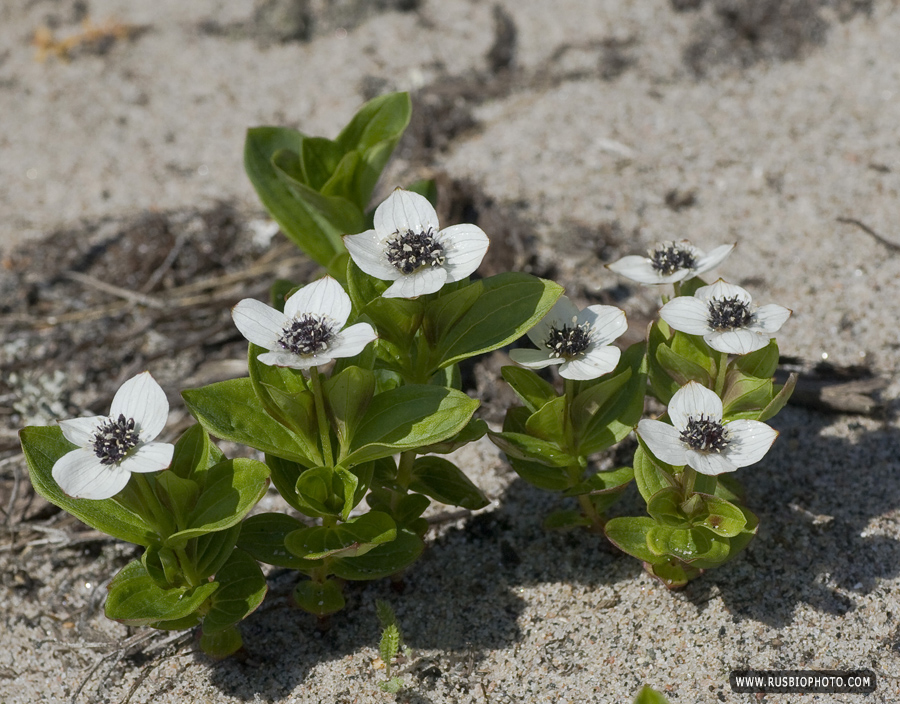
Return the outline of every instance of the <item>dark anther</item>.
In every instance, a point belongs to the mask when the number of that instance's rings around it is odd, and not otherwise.
[[[726,331],[745,327],[752,321],[752,315],[747,304],[735,296],[730,298],[716,299],[709,300],[709,312],[708,323],[713,330]]]
[[[722,423],[710,419],[703,415],[698,418],[690,417],[686,428],[680,432],[680,439],[694,450],[710,452],[721,452],[728,444],[728,435]]]
[[[93,448],[96,455],[100,460],[102,464],[109,465],[115,464],[124,458],[129,451],[139,443],[139,434],[135,427],[135,420],[126,418],[120,413],[117,420],[110,419],[106,424],[99,427],[94,436],[93,443]]]
[[[398,233],[387,242],[386,255],[389,262],[403,274],[411,274],[423,267],[430,266],[441,266],[445,260],[444,248],[436,239],[433,231],[430,227],[426,232],[416,232],[408,230],[404,233]]]
[[[590,342],[590,323],[585,323],[571,326],[565,325],[561,328],[552,327],[545,345],[550,351],[552,356],[568,359],[576,358],[586,350]]]
[[[690,249],[675,243],[666,243],[659,246],[651,252],[651,264],[652,268],[664,275],[670,275],[681,269],[693,269],[695,265],[695,257]]]
[[[332,327],[327,319],[308,314],[304,314],[293,320],[283,330],[282,336],[278,341],[282,348],[295,354],[304,356],[313,355],[325,350],[334,336]]]

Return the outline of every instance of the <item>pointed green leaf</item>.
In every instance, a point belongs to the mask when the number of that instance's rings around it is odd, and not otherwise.
[[[669,344],[670,330],[663,320],[658,319],[649,326],[648,333],[648,381],[651,394],[664,405],[668,405],[671,398],[680,387],[678,383],[670,377],[666,371],[660,364],[657,358],[657,352],[660,346]]]
[[[373,372],[351,365],[324,382],[323,387],[327,409],[337,435],[342,451],[346,451],[349,447],[354,433],[364,416],[374,395],[376,380]]]
[[[555,283],[522,273],[506,272],[469,284],[478,294],[477,299],[469,309],[435,340],[433,354],[433,367],[437,368],[458,362],[464,359],[497,349],[519,338],[545,316],[562,293],[562,287]]]
[[[358,313],[364,310],[369,303],[379,298],[391,283],[370,276],[361,270],[351,258],[347,261],[346,270],[347,288],[354,310]]]
[[[193,475],[204,473],[208,467],[210,445],[208,436],[204,429],[198,424],[194,424],[185,431],[176,443],[172,460],[169,471],[173,474],[183,479],[191,479],[202,483],[202,478]]]
[[[626,466],[610,471],[595,473],[582,482],[564,492],[564,496],[576,496],[584,494],[600,494],[621,491],[634,479],[634,469]]]
[[[647,503],[653,496],[662,490],[676,485],[674,468],[656,459],[647,449],[639,435],[638,438],[639,446],[634,455],[634,473],[636,484],[641,495]]]
[[[188,527],[188,516],[194,508],[200,494],[200,487],[196,482],[179,477],[174,472],[162,472],[154,478],[155,493],[161,504],[170,511],[175,520],[177,528],[182,530]]]
[[[32,484],[37,493],[51,503],[61,508],[89,526],[122,540],[144,546],[156,543],[160,539],[146,521],[138,514],[125,508],[112,499],[99,500],[77,499],[67,496],[52,478],[52,467],[59,458],[76,448],[64,438],[60,427],[44,427],[30,426],[20,430],[19,435]]]
[[[266,580],[256,561],[247,553],[239,549],[234,549],[229,559],[217,572],[216,581],[220,587],[209,597],[209,609],[203,620],[203,635],[213,635],[224,631],[244,619],[260,605],[267,591]]]
[[[667,345],[660,345],[656,351],[656,358],[661,368],[675,381],[677,385],[682,386],[693,381],[707,387],[711,387],[711,380],[709,372],[703,367],[678,355]]]
[[[508,457],[528,461],[536,462],[551,467],[566,467],[578,462],[577,458],[567,454],[556,443],[539,439],[523,433],[503,432],[490,432],[489,435],[491,439]]]
[[[354,435],[348,456],[342,460],[347,463],[357,463],[444,441],[459,433],[467,424],[479,403],[461,392],[451,389],[429,385],[408,385],[377,394],[370,404]]]
[[[192,414],[209,433],[223,439],[247,445],[256,449],[310,466],[314,462],[306,455],[309,449],[307,441],[272,418],[266,413],[254,391],[249,377],[220,382],[197,389],[184,390],[182,395],[188,408]]]
[[[418,457],[413,464],[412,477],[409,488],[443,503],[473,510],[483,508],[490,503],[482,491],[454,464],[443,458],[432,456]]]
[[[288,149],[296,153],[301,152],[304,135],[294,130],[276,127],[259,127],[248,130],[244,150],[244,164],[246,173],[263,204],[288,238],[318,263],[327,267],[344,249],[340,237],[344,233],[313,215],[309,206],[298,199],[290,190],[273,164],[273,157],[279,150]],[[331,274],[340,280],[344,278],[345,272],[329,270]]]
[[[745,375],[738,371],[732,370],[727,373],[723,397],[724,414],[727,419],[731,414],[752,410],[765,408],[772,399],[774,395],[772,379],[768,378],[763,379]]]
[[[527,419],[525,428],[528,434],[536,438],[555,443],[562,447],[568,443],[567,428],[568,424],[566,416],[568,405],[566,397],[557,397],[547,402]]]
[[[343,150],[336,143],[329,139],[318,137],[307,137],[302,140],[300,148],[300,166],[304,181],[308,186],[317,191],[321,189],[335,171],[343,155]]]
[[[773,400],[759,413],[758,420],[763,422],[775,416],[786,405],[792,394],[796,385],[798,377],[796,373],[791,373],[784,385],[779,388]]]
[[[207,583],[194,588],[185,587],[169,589],[161,589],[149,575],[140,561],[135,560],[124,567],[109,584],[105,612],[108,618],[130,625],[149,625],[158,621],[170,621],[185,618],[197,611],[219,586],[216,582]]]
[[[242,530],[242,523],[238,523],[230,528],[202,535],[195,539],[195,569],[201,578],[213,577],[229,558]]]
[[[722,538],[702,528],[693,528],[681,529],[657,525],[647,534],[647,544],[651,551],[658,555],[669,555],[689,563],[698,560],[717,562],[725,559],[729,551],[729,543],[727,538]]]
[[[416,299],[390,298],[379,297],[370,301],[363,309],[363,314],[371,320],[380,338],[403,348],[409,348],[413,337],[421,324],[424,310],[423,301]]]
[[[560,510],[549,513],[543,520],[542,524],[545,529],[550,530],[561,530],[578,527],[587,527],[591,526],[591,520],[579,511],[575,510]]]
[[[779,350],[776,340],[772,339],[765,347],[745,355],[737,356],[733,362],[734,368],[747,375],[759,378],[771,378],[777,369],[779,358]]]
[[[471,418],[467,424],[456,434],[442,442],[424,446],[417,450],[422,454],[445,454],[453,452],[462,447],[483,437],[488,431],[488,427],[484,420],[476,418]]]
[[[504,379],[512,388],[532,414],[539,410],[542,406],[556,397],[556,392],[552,385],[543,379],[536,373],[529,369],[512,366],[505,366],[501,368],[501,373]]]
[[[227,529],[239,522],[256,504],[266,492],[269,482],[269,470],[266,465],[255,460],[241,458],[223,461],[208,470],[206,485],[196,504],[187,519],[188,527],[166,539],[166,544],[172,547],[182,547],[188,540],[208,533]]]
[[[682,497],[681,489],[674,487],[665,487],[653,495],[647,505],[647,512],[659,523],[663,525],[678,528],[688,528],[692,524],[681,507]]]
[[[742,533],[746,527],[747,519],[741,509],[727,501],[707,494],[700,495],[704,502],[708,515],[698,524],[720,536],[727,537],[735,537]]]
[[[294,496],[301,512],[312,517],[326,517],[333,518],[338,517],[342,514],[345,504],[344,488],[341,479],[336,475],[334,467],[314,467],[304,471],[297,480],[294,492]]]

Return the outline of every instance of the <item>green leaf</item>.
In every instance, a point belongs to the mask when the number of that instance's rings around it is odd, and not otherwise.
[[[362,271],[350,257],[347,262],[346,270],[347,288],[354,309],[358,314],[364,310],[369,303],[379,298],[389,286],[390,282],[382,281],[371,276]]]
[[[578,462],[577,458],[567,454],[556,443],[539,439],[523,433],[505,432],[489,432],[490,439],[509,457],[520,460],[533,461],[551,467],[567,467]]]
[[[712,351],[702,336],[687,334],[676,330],[668,346],[674,354],[704,369],[711,376],[714,372],[715,360],[719,355]]]
[[[273,158],[276,152],[287,149],[299,154],[305,137],[301,133],[291,129],[276,127],[260,127],[247,130],[244,151],[244,164],[246,173],[264,206],[279,225],[282,231],[303,251],[322,266],[328,267],[344,249],[340,237],[344,233],[313,214],[309,205],[301,201],[292,193],[274,165]],[[344,279],[344,271],[329,270],[331,274],[340,280]]]
[[[461,392],[451,389],[429,385],[408,385],[377,394],[370,404],[354,435],[348,456],[340,461],[347,463],[358,463],[441,442],[454,436],[466,426],[479,403]]]
[[[141,557],[141,563],[148,574],[157,586],[163,589],[169,589],[175,587],[187,587],[187,582],[182,573],[178,559],[171,549],[154,546],[149,546]]]
[[[203,633],[200,638],[199,643],[201,650],[210,657],[219,660],[226,658],[240,650],[243,644],[239,631],[233,627],[214,634],[209,634]]]
[[[550,467],[545,464],[523,459],[507,453],[507,459],[515,471],[526,481],[542,489],[554,491],[561,491],[567,489],[571,484],[568,473],[557,466]],[[531,413],[526,407],[515,407],[507,410],[503,428],[503,433],[523,434],[526,422]],[[499,442],[494,433],[489,433],[490,439],[500,448],[505,441],[501,438]],[[513,452],[521,454],[518,449],[510,444]]]
[[[691,524],[690,520],[681,507],[682,495],[680,488],[666,486],[653,495],[647,505],[647,512],[660,524],[676,528],[689,528]]]
[[[711,380],[709,372],[702,366],[680,356],[667,345],[663,344],[656,349],[656,358],[661,368],[675,381],[677,385],[682,386],[694,380],[707,388],[711,386]]]
[[[411,493],[403,496],[391,513],[399,527],[409,527],[420,518],[426,509],[430,506],[431,502],[429,498],[421,494]],[[390,509],[390,505],[384,508]]]
[[[217,572],[216,581],[220,587],[209,597],[209,610],[203,620],[203,634],[213,635],[224,631],[244,619],[260,605],[267,591],[266,580],[256,561],[247,553],[239,549],[234,549],[229,559]]]
[[[757,419],[763,422],[777,415],[787,403],[794,391],[798,377],[796,373],[791,373],[786,382],[778,391],[771,401],[760,413]]]
[[[188,527],[188,516],[195,506],[200,494],[200,488],[197,482],[182,478],[170,471],[165,471],[154,477],[155,493],[161,504],[172,513],[178,530],[182,530]]]
[[[314,398],[301,371],[285,367],[272,366],[259,362],[258,356],[268,351],[251,343],[249,347],[248,358],[249,377],[254,393],[267,414],[294,434],[301,445],[305,454],[313,460],[321,461],[318,443],[319,437]]]
[[[307,137],[302,140],[300,148],[300,166],[303,178],[306,184],[314,190],[319,191],[330,178],[337,168],[344,153],[340,146],[330,139],[318,137]]]
[[[438,191],[435,179],[421,179],[406,186],[405,189],[409,191],[423,196],[430,202],[433,207],[437,208]]]
[[[568,404],[566,397],[558,397],[549,401],[527,419],[525,427],[527,433],[533,437],[555,443],[562,447],[566,446],[568,442],[567,433],[567,420],[566,416]]]
[[[557,396],[555,390],[551,384],[543,379],[536,373],[529,369],[512,366],[505,366],[500,369],[503,377],[529,410],[534,413]]]
[[[448,291],[446,286],[442,289],[438,296],[429,302],[422,318],[422,328],[426,339],[430,346],[434,346],[450,329],[475,303],[483,292],[483,286],[479,281],[469,283],[464,281],[458,289]]]
[[[647,536],[657,525],[653,519],[648,517],[618,517],[608,521],[604,528],[606,536],[611,543],[626,553],[638,559],[651,564],[655,564],[666,560],[650,550],[647,543]]]
[[[269,468],[264,464],[252,459],[235,459],[221,462],[211,468],[207,473],[207,481],[204,490],[187,519],[187,528],[167,538],[166,544],[171,547],[183,547],[189,539],[209,533],[226,529],[238,523],[256,504],[266,492],[269,482]]]
[[[680,529],[657,524],[647,535],[647,544],[651,551],[658,555],[665,555],[672,556],[689,563],[698,560],[702,560],[717,562],[723,561],[727,556],[729,551],[729,543],[727,538],[720,537],[702,528],[697,527],[684,529]]]
[[[169,468],[169,472],[183,479],[192,479],[202,484],[203,479],[199,475],[208,469],[210,446],[208,435],[200,425],[194,424],[185,431],[176,443],[172,461]]]
[[[290,569],[304,569],[310,566],[310,562],[289,552],[285,546],[286,535],[306,527],[302,522],[286,514],[274,513],[265,513],[249,517],[245,520],[237,543],[238,547],[250,554],[254,559],[264,563]]]
[[[744,549],[756,535],[758,530],[759,520],[757,516],[744,507],[738,506],[745,519],[746,523],[740,534],[734,537],[729,538],[730,548],[728,559],[731,559]],[[707,564],[702,561],[699,561],[693,564],[699,568],[703,569],[716,566],[712,564]]]
[[[723,397],[724,414],[727,419],[731,414],[752,410],[762,409],[768,405],[774,395],[772,380],[768,378],[762,379],[746,375],[736,370],[732,370],[727,373]]]
[[[105,611],[107,617],[133,626],[148,625],[158,621],[171,621],[187,617],[197,611],[206,600],[216,591],[219,585],[215,582],[207,583],[194,588],[184,587],[169,589],[161,589],[149,575],[141,562],[136,560],[128,564],[117,574],[109,585]]]
[[[700,572],[698,568],[681,561],[676,558],[663,558],[662,561],[645,567],[650,574],[658,579],[669,589],[678,589],[687,585],[690,580],[698,576]]]
[[[387,514],[374,510],[346,522],[332,526],[316,526],[303,528],[287,535],[285,539],[285,545],[292,554],[308,560],[316,560],[325,558],[352,557],[363,555],[379,544],[393,541],[397,534],[395,521]]]
[[[576,496],[584,494],[599,494],[622,491],[634,478],[634,468],[625,466],[611,471],[595,473],[582,482],[564,492],[564,496]]]
[[[344,486],[341,478],[337,476],[334,468],[328,467],[314,467],[304,471],[297,480],[294,492],[294,496],[301,512],[312,517],[327,517],[332,518],[339,517],[344,510],[345,502]]]
[[[292,281],[284,279],[275,279],[270,288],[269,293],[271,306],[280,312],[283,312],[286,300],[294,292],[300,288]]]
[[[427,456],[417,458],[413,465],[412,476],[409,488],[443,503],[473,510],[483,508],[490,503],[482,491],[455,465],[449,461],[440,457]]]
[[[483,437],[488,431],[488,427],[484,420],[472,417],[469,421],[459,432],[445,441],[421,447],[417,451],[422,454],[445,454],[453,452],[462,447]]]
[[[644,686],[636,697],[633,704],[669,704],[669,700],[660,693],[652,689],[648,686]]]
[[[657,358],[657,353],[660,346],[668,345],[669,329],[664,321],[658,319],[650,325],[648,332],[648,380],[651,394],[664,405],[668,405],[671,398],[680,387],[678,383],[670,377],[666,370],[662,367]]]
[[[309,450],[307,441],[272,418],[265,412],[253,389],[251,380],[246,378],[218,382],[198,389],[184,390],[182,395],[190,412],[209,433],[223,439],[249,446],[267,453],[295,461],[306,466],[312,465],[313,461],[307,454]]]
[[[673,467],[662,462],[653,456],[648,450],[639,435],[638,438],[639,446],[634,455],[634,473],[636,484],[641,495],[647,503],[653,496],[661,490],[675,486],[676,482],[674,478],[675,472]]]
[[[561,530],[579,527],[587,527],[591,526],[591,520],[585,516],[580,511],[574,510],[559,510],[552,512],[545,517],[542,522],[543,527],[548,530]]]
[[[362,152],[362,158],[356,172],[354,193],[356,202],[362,209],[368,202],[380,175],[411,118],[412,108],[408,93],[401,92],[380,96],[366,103],[356,114],[351,121],[341,132],[335,141],[344,152],[354,150]]]
[[[698,524],[720,536],[727,537],[735,537],[742,533],[746,526],[747,519],[740,508],[720,498],[706,494],[698,494],[703,500],[708,514],[704,520]]]
[[[52,477],[52,467],[59,458],[76,448],[65,439],[59,427],[41,427],[31,426],[20,430],[19,435],[32,484],[37,493],[51,503],[63,509],[84,523],[107,534],[125,541],[144,546],[157,543],[160,539],[152,528],[140,515],[123,507],[113,499],[95,500],[73,498],[66,495]]]
[[[443,330],[438,331],[433,351],[433,369],[458,362],[464,359],[497,349],[519,338],[545,316],[564,290],[558,284],[523,273],[507,272],[471,283],[464,290],[471,288],[470,296],[477,291],[477,299],[460,318]]]
[[[419,536],[407,530],[398,530],[394,540],[377,546],[362,556],[333,559],[330,566],[333,573],[342,579],[358,581],[379,579],[401,572],[418,559],[424,548],[424,543]]]
[[[346,187],[332,187],[326,191],[324,186],[321,192],[304,183],[299,154],[291,149],[281,149],[272,154],[272,164],[277,175],[295,197],[305,205],[322,230],[334,229],[339,232],[355,234],[365,229],[366,219],[360,207],[342,194],[336,195],[335,191],[346,191]],[[338,167],[342,173],[333,175],[343,182],[350,179],[360,157],[354,153],[345,155]]]
[[[379,297],[370,301],[362,311],[372,322],[380,339],[388,341],[401,348],[409,349],[413,338],[422,321],[424,310],[424,302],[418,299],[390,298]]]
[[[207,578],[216,574],[230,556],[241,533],[243,523],[238,523],[228,529],[206,534],[196,538],[194,563],[196,571],[201,578]]]
[[[644,397],[647,386],[648,366],[645,343],[636,343],[624,351],[616,370],[615,375],[623,374],[627,369],[631,372],[626,382],[605,401],[601,410],[597,410],[586,422],[583,415],[575,416],[576,432],[580,438],[578,449],[580,454],[587,456],[608,448],[624,439],[635,427],[643,413]],[[585,401],[584,410],[589,412],[591,405]],[[607,382],[603,382],[590,390],[593,390]]]
[[[737,356],[732,364],[735,369],[749,376],[760,378],[771,378],[777,369],[779,358],[779,350],[776,340],[772,339],[765,347],[745,355]]]
[[[328,579],[321,583],[308,580],[301,581],[294,590],[294,598],[299,607],[308,612],[320,617],[335,613],[343,609],[346,603],[342,592],[342,586],[333,579]]]
[[[572,412],[573,418],[577,418],[580,426],[587,426],[596,415],[604,410],[604,406],[608,404],[625,385],[632,376],[633,372],[630,367],[622,367],[620,372],[605,376],[603,380],[588,387],[576,395],[572,402]]]
[[[351,365],[324,382],[323,387],[327,409],[337,434],[342,452],[349,448],[354,433],[364,416],[375,393],[376,380],[373,372]]]

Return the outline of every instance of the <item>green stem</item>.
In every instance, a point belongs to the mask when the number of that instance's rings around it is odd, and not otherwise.
[[[604,522],[592,503],[588,494],[582,494],[578,496],[579,503],[583,513],[592,523],[590,530],[602,532],[604,526]]]
[[[681,295],[681,282],[675,282],[674,281],[673,286],[674,297],[677,297]]]
[[[396,478],[396,483],[403,490],[393,490],[391,500],[391,507],[394,512],[399,508],[399,503],[406,494],[409,486],[412,480],[412,472],[413,466],[416,456],[416,450],[408,450],[401,453],[398,465],[398,470]]]
[[[310,367],[310,379],[313,389],[318,426],[325,466],[330,467],[334,466],[330,433],[330,427],[324,406],[324,397],[322,389],[321,379],[316,366]]]
[[[564,393],[565,403],[563,423],[564,437],[565,444],[563,449],[573,455],[575,454],[577,449],[574,445],[575,438],[574,435],[574,426],[571,416],[571,408],[575,393],[575,381],[570,379],[564,379]]]
[[[723,393],[728,364],[728,353],[720,351],[717,363],[717,373],[714,392],[721,398]]]

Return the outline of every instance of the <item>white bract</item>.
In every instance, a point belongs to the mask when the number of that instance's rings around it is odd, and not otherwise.
[[[778,435],[777,431],[759,421],[740,419],[724,422],[722,401],[713,391],[695,382],[690,382],[673,394],[668,410],[672,425],[656,420],[645,419],[638,422],[637,433],[650,450],[659,460],[674,466],[688,466],[705,475],[717,475],[756,463],[764,456]]]
[[[715,267],[723,261],[734,248],[734,244],[718,246],[709,253],[705,253],[687,240],[676,242],[663,242],[648,251],[649,257],[634,255],[627,256],[606,266],[612,271],[639,283],[653,285],[676,283],[705,272]]]
[[[564,379],[585,380],[596,378],[615,369],[622,352],[609,344],[627,330],[627,324],[624,312],[614,306],[595,305],[579,310],[567,297],[562,296],[544,318],[528,332],[528,336],[539,349],[515,349],[510,352],[511,360],[523,366],[534,369],[542,368],[552,365],[560,365],[559,373]]]
[[[243,299],[232,310],[233,319],[240,332],[247,340],[270,351],[258,356],[257,360],[265,365],[306,369],[327,363],[336,358],[351,357],[359,353],[378,336],[369,323],[358,323],[344,329],[352,308],[350,299],[338,282],[330,277],[325,277],[300,289],[286,300],[283,313],[254,299]]]
[[[488,238],[479,227],[469,224],[459,224],[440,230],[436,212],[427,199],[416,193],[397,189],[377,208],[374,217],[374,229],[355,235],[344,236],[343,240],[353,260],[362,271],[376,278],[393,282],[383,294],[384,297],[412,298],[437,291],[446,283],[458,281],[467,277],[478,268],[489,246]]]
[[[117,494],[126,486],[132,472],[143,473],[159,471],[168,468],[173,456],[174,446],[167,443],[152,442],[163,429],[167,419],[169,407],[165,393],[148,372],[144,372],[125,382],[116,393],[112,402],[109,416],[97,416],[58,421],[65,439],[79,447],[57,460],[52,469],[53,478],[66,494],[75,498],[94,499],[107,499]]]
[[[660,316],[671,328],[689,334],[702,336],[709,346],[717,351],[739,355],[750,353],[765,346],[791,315],[791,311],[783,306],[770,304],[759,307],[753,305],[750,294],[742,288],[719,280],[713,284],[699,288],[693,296],[676,297],[661,308]]]

